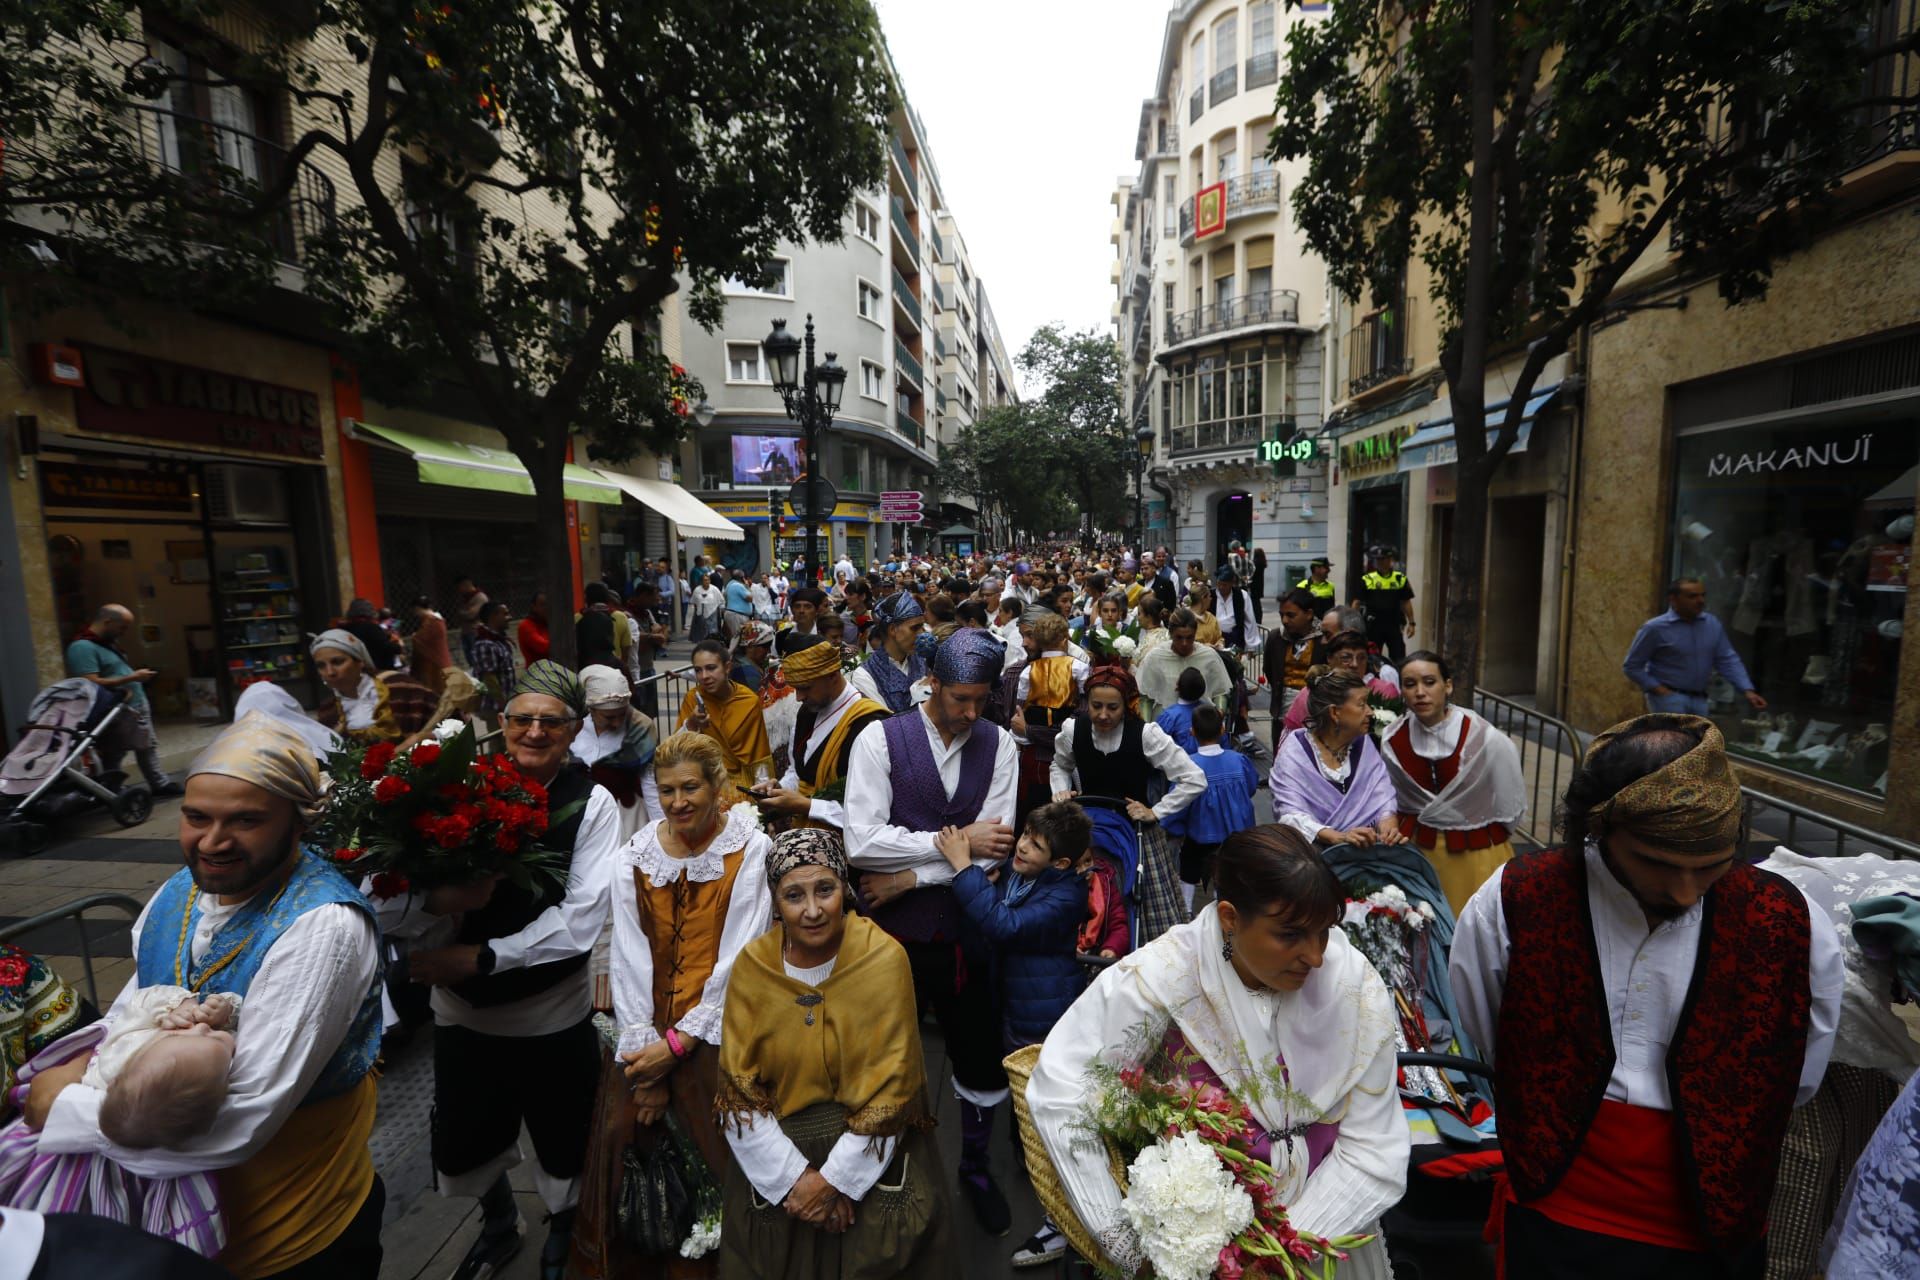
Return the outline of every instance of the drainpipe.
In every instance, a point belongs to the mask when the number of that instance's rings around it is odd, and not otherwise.
[[[1560,573],[1556,646],[1555,698],[1550,713],[1562,720],[1566,719],[1570,687],[1571,625],[1571,605],[1578,513],[1578,500],[1584,430],[1587,413],[1588,367],[1590,352],[1591,325],[1582,325],[1570,347],[1569,367],[1563,383],[1577,383],[1578,399],[1572,417],[1566,483],[1566,510]]]

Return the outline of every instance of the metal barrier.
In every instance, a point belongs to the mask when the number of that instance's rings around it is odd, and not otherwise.
[[[1920,861],[1920,844],[1899,839],[1748,787],[1743,787],[1743,816],[1747,837],[1744,853],[1751,860],[1760,860],[1782,845],[1805,857],[1842,857],[1862,853],[1878,853],[1890,858]],[[1784,837],[1773,835],[1768,829],[1777,822],[1784,824]],[[1801,838],[1802,825],[1814,828],[1807,840]],[[1849,851],[1849,841],[1864,846]]]
[[[1483,689],[1475,689],[1473,710],[1511,739],[1518,750],[1528,790],[1527,816],[1512,831],[1515,842],[1543,848],[1552,843],[1554,812],[1574,772],[1584,758],[1585,747],[1579,734],[1566,722]]]
[[[657,740],[661,740],[678,729],[680,709],[686,694],[694,685],[693,668],[689,665],[652,673],[638,681],[641,687],[651,686],[657,691],[658,713],[655,718]]]
[[[143,910],[140,901],[126,895],[101,893],[90,895],[18,922],[0,930],[0,941],[10,941],[69,918],[74,919],[79,941],[78,950],[84,966],[84,976],[88,997],[97,1008],[104,1008],[100,1000],[94,973],[92,943],[86,932],[84,914],[90,909],[110,907],[123,912],[127,917],[127,929]]]

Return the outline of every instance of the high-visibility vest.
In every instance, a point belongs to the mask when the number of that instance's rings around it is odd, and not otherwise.
[[[1333,599],[1336,593],[1334,583],[1330,580],[1316,582],[1309,578],[1302,580],[1296,584],[1297,588],[1307,590],[1317,598],[1326,599]]]
[[[1362,582],[1363,588],[1367,590],[1395,590],[1406,587],[1408,581],[1403,572],[1397,570],[1387,576],[1371,571],[1364,575]]]

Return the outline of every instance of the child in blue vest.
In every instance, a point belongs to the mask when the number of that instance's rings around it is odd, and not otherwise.
[[[1182,671],[1176,681],[1175,689],[1179,701],[1159,713],[1155,722],[1173,741],[1191,756],[1199,748],[1193,730],[1194,710],[1204,702],[1205,678],[1199,669],[1190,667]]]
[[[972,863],[968,839],[958,828],[942,830],[936,846],[957,872],[952,888],[969,930],[989,943],[1004,1022],[1004,1048],[1008,1052],[1043,1040],[1085,987],[1086,976],[1077,958],[1077,939],[1087,908],[1087,887],[1078,869],[1091,855],[1092,822],[1084,810],[1071,801],[1045,804],[1031,811],[1011,858],[994,880]],[[1062,1256],[1065,1238],[1049,1220],[1014,1253],[1014,1266],[1031,1266]]]
[[[1195,746],[1188,749],[1189,756],[1207,777],[1207,788],[1188,808],[1163,820],[1168,837],[1182,839],[1179,861],[1182,895],[1190,914],[1199,884],[1208,878],[1212,857],[1228,836],[1256,825],[1252,802],[1262,783],[1259,771],[1245,755],[1221,745],[1224,717],[1217,707],[1203,703],[1190,711]]]

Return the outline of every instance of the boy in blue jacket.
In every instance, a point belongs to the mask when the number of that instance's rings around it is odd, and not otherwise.
[[[1179,746],[1191,756],[1199,746],[1192,730],[1194,713],[1204,700],[1205,680],[1199,669],[1190,667],[1182,671],[1176,681],[1177,702],[1159,713],[1154,722]]]
[[[995,960],[998,993],[1004,1014],[1004,1046],[1007,1051],[1042,1042],[1085,987],[1085,975],[1077,958],[1077,938],[1087,910],[1087,887],[1077,868],[1091,855],[1092,822],[1082,808],[1070,801],[1040,805],[1030,813],[1009,863],[993,878],[972,863],[968,838],[955,827],[942,830],[936,846],[957,873],[952,887],[969,929],[985,939]],[[1065,1238],[1049,1220],[1013,1254],[1014,1267],[1031,1267],[1057,1259],[1064,1254]]]
[[[1224,718],[1219,708],[1203,703],[1192,710],[1192,731],[1196,744],[1187,753],[1206,776],[1207,788],[1188,808],[1163,820],[1167,837],[1182,840],[1179,862],[1182,895],[1190,915],[1199,884],[1209,878],[1211,859],[1228,836],[1255,826],[1252,798],[1263,784],[1259,769],[1243,754],[1222,745]]]

